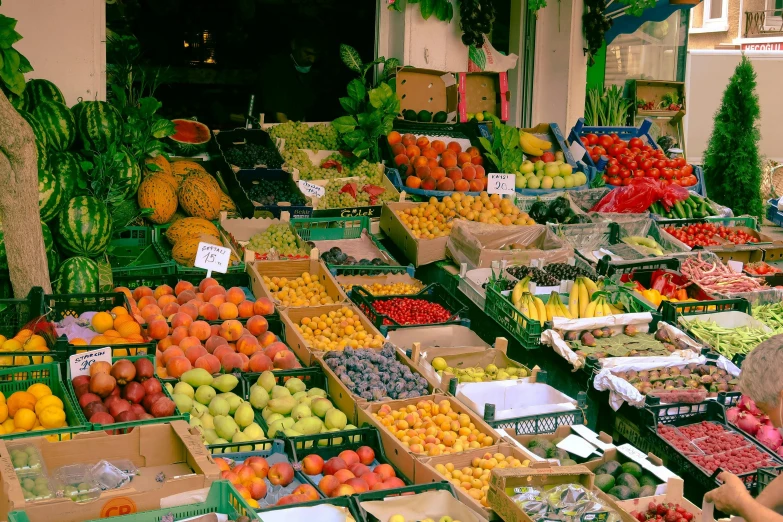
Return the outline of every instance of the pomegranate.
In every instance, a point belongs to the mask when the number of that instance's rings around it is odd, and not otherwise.
[[[756,437],[761,443],[772,450],[776,450],[783,445],[783,437],[778,429],[769,424],[762,424],[757,431]]]
[[[740,413],[740,409],[737,406],[729,408],[726,412],[726,416],[729,423],[735,424]]]
[[[134,364],[136,372],[136,376],[135,380],[142,383],[154,376],[154,368],[153,364],[150,360],[145,358],[142,358],[135,361]]]
[[[140,404],[131,404],[131,411],[135,414],[138,419],[141,414],[146,414],[146,410],[144,410],[144,407]]]
[[[103,398],[109,397],[116,388],[116,379],[107,373],[99,372],[94,375],[90,380],[89,391]]]
[[[744,412],[739,414],[736,424],[740,429],[751,435],[755,435],[759,429],[760,423],[758,419],[754,416],[746,412]]]
[[[158,400],[154,402],[149,412],[156,418],[168,417],[173,415],[175,411],[175,403],[170,399],[163,397]]]
[[[72,385],[75,387],[83,383],[85,383],[89,384],[90,380],[90,376],[86,375],[81,375],[72,379]]]
[[[89,419],[94,415],[99,412],[108,413],[108,408],[104,404],[99,401],[94,401],[83,407],[83,411],[87,419]]]
[[[122,399],[118,399],[112,403],[109,407],[109,413],[116,419],[120,413],[127,412],[125,411],[130,411],[131,407],[130,403],[127,401]]]
[[[122,401],[122,400],[119,396],[111,395],[110,396],[105,399],[104,399],[103,403],[107,408],[111,409],[112,404],[113,404],[118,401]]]
[[[136,368],[132,362],[126,359],[122,359],[113,364],[111,371],[111,376],[114,377],[119,385],[123,386],[132,381],[136,375]]]
[[[159,380],[155,378],[151,378],[146,380],[142,383],[145,393],[145,395],[150,395],[162,392],[162,386]]]
[[[88,392],[79,397],[79,403],[81,408],[83,408],[90,403],[97,401],[101,401],[101,398],[95,394]]]
[[[109,374],[111,371],[111,364],[105,361],[98,361],[93,363],[90,367],[90,377],[91,377],[99,373],[104,373]]]
[[[137,420],[137,415],[131,410],[120,412],[116,417],[117,422],[128,422]]]
[[[85,383],[83,382],[76,385],[75,384],[74,389],[76,397],[79,398],[90,391],[89,388],[89,382]]]
[[[143,385],[135,381],[130,381],[125,387],[122,392],[121,396],[128,401],[132,403],[140,404],[146,393],[144,389]]]
[[[147,394],[142,401],[142,405],[146,411],[150,412],[152,407],[154,403],[161,399],[166,397],[164,393],[160,392],[151,394]]]
[[[138,420],[145,420],[152,419],[156,418],[154,416],[146,412],[137,416]]]
[[[105,412],[99,412],[94,414],[89,418],[89,422],[99,424],[114,424],[114,419],[109,413]]]
[[[110,395],[114,395],[119,396],[121,391],[119,386],[114,386],[116,387],[112,390]]]

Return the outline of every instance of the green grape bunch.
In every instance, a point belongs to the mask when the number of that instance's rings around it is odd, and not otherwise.
[[[287,257],[308,256],[309,254],[307,247],[297,245],[297,237],[291,228],[289,224],[272,224],[263,232],[254,234],[246,247],[263,256],[267,256],[273,252],[282,257]]]
[[[339,137],[337,132],[334,128],[331,123],[322,123],[311,126],[300,122],[288,122],[270,127],[269,132],[271,137],[285,139],[285,149],[310,149],[315,151],[326,150],[336,150],[339,146]]]
[[[355,196],[349,191],[341,191],[347,185],[347,181],[330,181],[326,186],[324,196],[319,199],[318,206],[319,209],[325,209],[353,207],[363,207],[377,205],[381,205],[387,201],[392,201],[396,198],[396,194],[389,190],[385,190],[374,198],[364,189],[370,185],[379,185],[365,176],[361,176],[358,180],[348,182],[356,184],[357,191]]]

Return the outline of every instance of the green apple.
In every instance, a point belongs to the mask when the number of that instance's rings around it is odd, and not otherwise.
[[[555,177],[560,175],[560,170],[559,166],[553,163],[548,163],[550,164],[547,164],[544,170],[545,175],[548,176]]]
[[[573,176],[574,176],[574,186],[579,186],[584,185],[587,183],[587,179],[584,173],[580,172],[576,172]]]
[[[534,166],[535,170],[543,170],[544,168],[545,163],[541,160],[539,160],[535,162]]]
[[[571,175],[573,170],[571,166],[571,165],[565,163],[560,165],[559,166],[560,175],[565,176]]]
[[[545,176],[542,181],[541,184],[541,188],[544,189],[549,189],[553,188],[553,185],[557,188],[556,184],[554,183],[553,178],[549,176]],[[554,178],[557,179],[562,179],[560,178]]]
[[[528,181],[527,177],[521,176],[516,176],[515,179],[515,188],[523,189],[527,187]]]
[[[564,188],[570,188],[574,187],[574,178],[572,175],[563,176],[563,178],[565,183]]]
[[[535,166],[532,161],[526,160],[525,160],[520,167],[520,172],[526,174],[533,172],[535,170]]]
[[[528,173],[523,176],[528,179],[532,177],[536,177],[536,173],[532,171]]]
[[[564,161],[564,155],[562,151],[557,151],[556,153],[555,151],[555,156],[556,160],[563,161]]]
[[[532,189],[539,189],[541,184],[540,178],[536,177],[532,177],[527,180],[527,188]]]
[[[563,177],[558,176],[554,178],[554,188],[557,189],[565,188],[565,181]]]

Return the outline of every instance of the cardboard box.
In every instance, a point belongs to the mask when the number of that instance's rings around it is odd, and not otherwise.
[[[380,401],[370,402],[358,396],[347,388],[329,366],[323,361],[323,353],[318,353],[314,355],[316,364],[320,365],[323,369],[326,379],[328,394],[334,405],[346,414],[350,423],[358,426],[357,422],[358,410],[365,407],[369,404],[388,402],[393,400],[389,398]],[[419,371],[410,359],[398,350],[394,350],[397,360],[409,368],[414,375],[420,375]],[[442,391],[437,389],[428,380],[428,391],[430,394],[437,393],[442,393]]]
[[[553,387],[543,383],[529,383],[517,381],[497,381],[476,383],[469,387],[460,387],[457,391],[457,398],[464,404],[483,418],[485,411],[490,405],[494,406],[494,421],[516,419],[548,413],[577,413],[578,409],[577,402]]]
[[[410,229],[403,224],[395,212],[402,210],[419,207],[420,203],[406,202],[397,202],[395,203],[386,203],[383,207],[381,214],[380,225],[381,230],[386,234],[403,253],[408,260],[416,267],[446,259],[446,244],[449,236],[444,236],[433,239],[420,239],[413,236]]]
[[[458,73],[458,89],[460,97],[459,106],[460,122],[468,122],[467,113],[488,112],[503,121],[507,121],[509,117],[510,94],[508,84],[508,76],[506,72],[497,73],[493,72],[463,73]]]
[[[280,219],[258,218],[228,218],[227,212],[221,211],[219,226],[224,244],[228,243],[240,256],[246,264],[259,260],[278,260],[270,259],[268,255],[256,252],[248,247],[249,240],[256,234],[262,233],[274,224],[288,224],[295,236],[297,245],[302,249],[310,250],[306,242],[301,239],[290,224],[290,214],[286,211],[281,212]]]
[[[640,117],[649,116],[661,116],[680,119],[685,114],[686,102],[686,88],[684,83],[680,82],[653,80],[634,80],[634,106],[636,115]],[[656,106],[662,101],[662,96],[668,93],[675,93],[679,99],[678,103],[682,107],[676,111],[660,109]],[[653,102],[656,108],[652,110],[644,110],[636,109],[636,102],[642,99],[647,102]]]
[[[707,250],[718,256],[724,264],[731,260],[747,264],[763,260],[764,253],[759,247],[748,245],[738,245],[734,246],[724,245],[714,246],[706,247]]]
[[[678,504],[694,515],[692,522],[702,522],[702,512],[701,508],[692,503],[684,497],[683,491],[684,483],[681,478],[670,478],[666,486],[666,493],[662,494],[617,502],[617,505],[630,514],[635,511],[646,513],[649,503],[669,503]]]
[[[433,116],[438,112],[447,112],[447,119],[444,123],[453,123],[457,121],[458,101],[458,91],[457,80],[452,73],[426,69],[421,69],[410,67],[401,67],[397,69],[396,82],[396,93],[400,103],[400,111],[401,115],[407,110],[414,110],[417,114],[423,110],[429,111]],[[399,119],[404,119],[400,115]]]
[[[364,514],[366,513],[368,522],[385,522],[395,515],[402,515],[405,521],[422,520],[426,518],[437,520],[446,515],[462,522],[483,522],[487,520],[471,510],[447,491],[442,490],[390,497],[375,501],[357,501],[357,505]]]
[[[488,500],[491,508],[506,522],[532,522],[531,518],[511,499],[513,488],[524,487],[569,484],[580,484],[593,492],[601,501],[604,505],[614,510],[623,522],[635,522],[634,518],[624,511],[613,501],[594,486],[594,475],[584,466],[551,467],[541,463],[533,463],[529,468],[515,468],[493,469],[491,476],[488,494]]]
[[[318,281],[325,287],[328,296],[336,303],[348,302],[348,297],[338,284],[325,264],[319,259],[297,260],[262,261],[249,264],[248,273],[250,277],[251,287],[256,298],[265,297],[273,301],[277,309],[286,308],[280,301],[272,296],[272,292],[264,281],[263,277],[284,277],[290,280],[299,278],[305,271],[317,277]]]
[[[220,477],[220,470],[199,437],[189,431],[186,421],[175,421],[170,423],[150,424],[137,427],[127,434],[113,435],[100,431],[77,434],[72,440],[52,442],[43,437],[26,438],[15,441],[0,441],[0,465],[2,469],[2,494],[0,500],[0,519],[6,520],[8,511],[25,510],[31,522],[73,522],[134,513],[160,508],[160,499],[191,490],[205,488]],[[33,502],[25,502],[20,482],[12,464],[8,447],[20,442],[38,447],[49,474],[64,465],[96,463],[100,460],[127,459],[139,468],[139,472],[128,486],[102,492],[96,500],[76,503],[67,498],[55,498]],[[157,481],[162,473],[163,482]]]
[[[413,285],[418,285],[422,290],[425,285],[419,280],[407,274],[401,274],[368,275],[338,275],[335,279],[348,294],[347,287],[360,286],[371,286],[375,284],[382,285],[387,285],[397,283],[401,283]]]
[[[445,480],[452,480],[438,472],[436,468],[438,464],[445,465],[449,463],[453,464],[455,470],[460,470],[465,467],[470,467],[474,458],[482,458],[485,453],[493,454],[500,453],[507,457],[511,456],[524,463],[526,460],[528,464],[534,459],[526,450],[504,443],[488,447],[473,450],[455,455],[446,455],[424,459],[417,459],[415,463],[415,483],[420,484]],[[460,500],[478,514],[489,520],[495,520],[499,518],[491,509],[469,495],[467,491],[457,484],[453,484]]]
[[[548,460],[533,453],[526,446],[535,438],[541,438],[550,441],[554,439],[564,439],[570,435],[576,435],[588,442],[596,449],[596,453],[584,458],[586,459],[582,464],[592,471],[601,464],[605,462],[604,453],[615,448],[610,435],[603,432],[597,434],[585,426],[577,425],[572,426],[558,426],[554,433],[541,434],[535,435],[516,435],[514,428],[503,428],[497,429],[503,440],[527,451],[532,455],[533,460],[543,462]],[[550,459],[554,461],[560,462],[555,459]]]
[[[467,327],[459,325],[450,325],[440,326],[434,325],[401,329],[389,332],[388,340],[399,348],[407,351],[413,348],[414,343],[419,342],[421,353],[432,353],[432,356],[426,356],[430,359],[443,354],[469,353],[489,349],[490,345],[483,341],[474,331]]]
[[[280,311],[280,317],[283,323],[286,334],[286,342],[302,363],[307,366],[313,366],[316,362],[314,355],[317,351],[311,348],[297,328],[296,325],[300,324],[302,318],[316,316],[338,310],[343,307],[349,307],[360,320],[366,331],[373,336],[381,336],[380,333],[357,307],[349,303],[342,303],[340,304],[325,305],[310,307],[287,308]],[[381,346],[376,349],[380,350]]]
[[[437,403],[444,400],[448,401],[451,405],[452,411],[467,414],[471,421],[481,433],[491,436],[494,444],[497,439],[497,433],[479,417],[453,397],[442,394],[434,394],[429,396],[425,396],[402,400],[398,400],[379,403],[368,403],[364,408],[358,409],[357,426],[361,427],[366,423],[378,428],[387,458],[396,465],[399,470],[406,476],[415,478],[414,460],[418,458],[427,458],[427,454],[415,454],[409,451],[408,447],[403,445],[374,415],[382,406],[387,406],[394,410],[409,405],[414,405],[420,401],[432,400]]]

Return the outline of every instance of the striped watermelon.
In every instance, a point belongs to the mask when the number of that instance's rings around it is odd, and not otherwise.
[[[46,224],[42,222],[42,231],[45,248],[47,256],[48,265],[50,273],[54,271],[58,263],[58,255],[54,247],[53,238],[50,229]],[[8,266],[6,249],[2,227],[0,227],[0,269],[7,270]]]
[[[30,113],[23,110],[18,110],[19,114],[24,118],[31,127],[35,136],[36,146],[38,154],[38,167],[39,171],[46,168],[48,158],[47,149],[47,134],[44,129],[35,117]]]
[[[80,159],[75,153],[67,152],[55,152],[50,154],[49,159],[48,170],[60,184],[63,197],[64,200],[69,200],[75,193],[76,188],[78,184],[78,179],[84,175],[81,168]]]
[[[31,79],[26,83],[23,95],[24,97],[24,105],[27,110],[32,112],[39,104],[51,101],[65,104],[64,96],[56,85],[49,81],[44,79]]]
[[[86,148],[100,152],[107,150],[109,145],[115,143],[122,137],[122,121],[120,113],[109,103],[100,101],[90,101],[80,103],[81,107],[78,112],[77,127],[80,138]]]
[[[58,233],[60,242],[66,249],[75,254],[92,257],[102,254],[107,248],[111,235],[111,219],[108,209],[101,200],[91,196],[77,196],[72,198],[66,203],[59,216]]]
[[[207,145],[211,138],[211,133],[208,127],[204,124],[194,120],[186,119],[175,119],[171,121],[175,124],[175,134],[168,137],[176,153],[183,156],[192,156],[200,153],[206,150]]]
[[[75,121],[70,110],[66,105],[56,102],[46,102],[38,104],[32,113],[42,126],[47,134],[47,144],[50,149],[60,151],[64,151],[71,147],[74,142],[76,135]]]
[[[13,107],[17,110],[24,110],[25,106],[24,94],[18,95],[11,91],[7,89],[4,85],[0,85],[0,89],[5,95]]]
[[[141,170],[139,164],[125,147],[118,148],[118,154],[122,155],[122,161],[112,163],[112,168],[109,173],[113,181],[112,194],[119,194],[123,200],[128,199],[136,195],[141,179]]]
[[[42,221],[47,222],[54,218],[62,208],[63,204],[67,201],[63,196],[62,186],[58,179],[47,169],[38,170],[39,188],[39,208]]]
[[[83,257],[72,257],[65,260],[58,268],[52,281],[53,291],[57,294],[73,294],[94,293],[98,292],[99,284],[99,269],[97,264],[89,258]]]

